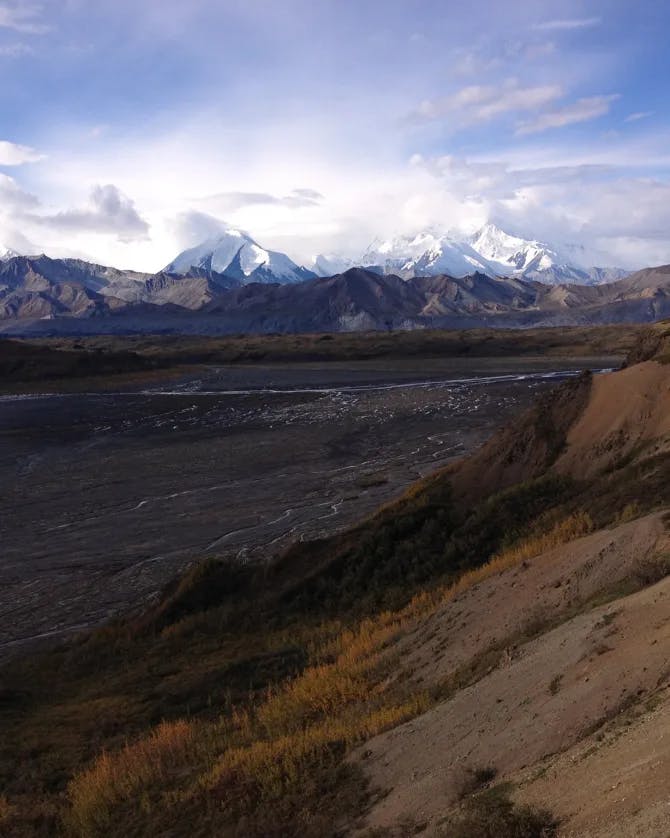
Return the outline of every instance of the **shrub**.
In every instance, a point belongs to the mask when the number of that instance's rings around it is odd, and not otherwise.
[[[71,806],[67,819],[69,829],[76,835],[88,836],[103,833],[111,818],[113,808],[152,784],[165,781],[170,770],[186,759],[194,745],[194,727],[185,720],[171,723],[162,723],[148,736],[126,747],[116,754],[102,753],[91,768],[77,775],[68,786],[68,796]]]
[[[498,563],[503,566],[517,565],[524,560],[532,558],[553,548],[590,533],[594,527],[591,517],[586,512],[578,512],[559,522],[548,532],[529,536],[517,542],[509,548],[493,556],[489,564]]]
[[[622,524],[629,522],[640,516],[642,513],[641,507],[637,501],[632,501],[624,506],[617,519],[617,523]]]
[[[484,766],[476,768],[471,768],[466,770],[459,789],[459,798],[464,798],[482,790],[486,786],[496,778],[497,774],[497,769],[493,766]]]
[[[645,587],[650,586],[660,581],[670,574],[670,554],[665,553],[647,557],[639,561],[634,570],[634,579],[640,586]]]
[[[557,695],[561,688],[562,678],[563,678],[562,674],[557,674],[551,681],[549,685],[549,693],[552,695]]]
[[[492,789],[468,800],[460,816],[453,821],[443,833],[444,838],[552,838],[557,832],[558,822],[548,811],[527,806],[519,806],[514,804],[505,790]]]

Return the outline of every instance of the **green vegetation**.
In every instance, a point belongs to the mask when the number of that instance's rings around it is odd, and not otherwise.
[[[459,793],[461,799],[479,792],[495,779],[498,773],[497,769],[493,766],[483,766],[481,767],[468,769],[465,773],[464,778]]]
[[[549,685],[549,693],[552,695],[557,695],[561,689],[561,685],[563,677],[562,674],[557,674],[551,681]]]
[[[101,347],[88,349],[76,344],[68,349],[42,346],[20,341],[0,339],[0,385],[77,378],[106,377],[152,371],[162,366],[160,361],[123,348],[106,350]]]

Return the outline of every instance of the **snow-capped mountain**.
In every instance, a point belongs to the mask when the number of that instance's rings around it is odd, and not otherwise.
[[[535,279],[551,284],[567,283],[600,284],[625,277],[630,272],[614,267],[595,267],[608,259],[602,254],[589,254],[583,246],[567,244],[557,248],[535,240],[526,240],[509,234],[489,222],[469,239],[473,248],[492,264],[500,276],[519,276],[529,279]]]
[[[17,251],[7,247],[0,243],[0,262],[6,261],[12,258],[16,257],[20,255]]]
[[[493,268],[466,242],[457,240],[449,236],[428,231],[412,236],[397,237],[387,241],[374,241],[362,256],[362,266],[379,267],[385,273],[394,273],[405,276],[447,274],[453,276],[463,276],[478,271],[491,275]]]
[[[165,268],[165,272],[175,274],[186,274],[193,268],[224,275],[247,284],[253,282],[269,283],[273,282],[286,283],[298,282],[314,277],[315,273],[294,263],[287,255],[280,252],[264,249],[245,232],[228,226],[220,233],[181,253]]]
[[[476,271],[491,277],[515,277],[538,280],[552,285],[563,283],[600,284],[622,278],[630,272],[614,267],[595,267],[597,263],[582,247],[571,245],[556,248],[536,240],[526,240],[509,234],[489,222],[468,239],[429,231],[412,236],[399,237],[386,241],[375,241],[361,256],[352,259],[336,255],[318,256],[312,269],[320,276],[326,276],[355,265],[407,277],[445,274],[455,277],[466,276]],[[599,264],[603,265],[607,260],[601,254]]]
[[[315,258],[312,271],[320,277],[327,277],[342,273],[351,268],[357,266],[354,260],[342,256],[338,254],[320,254]]]
[[[442,235],[430,230],[413,236],[400,236],[387,240],[376,239],[359,257],[350,258],[336,254],[320,255],[314,260],[313,269],[319,276],[330,276],[356,266],[386,274],[395,274],[405,278],[413,276],[447,274],[451,276],[465,276],[477,271],[493,276],[497,275],[494,266],[480,256],[467,241],[460,241],[448,235]]]
[[[470,240],[472,247],[492,264],[500,275],[510,275],[516,273],[524,274],[528,271],[540,271],[549,269],[560,261],[557,253],[546,245],[533,240],[525,240],[508,234],[489,222],[472,236]]]

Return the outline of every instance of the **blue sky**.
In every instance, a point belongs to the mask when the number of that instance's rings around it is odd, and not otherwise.
[[[434,0],[138,0],[52,0],[48,3],[0,0],[0,243],[18,250],[80,255],[120,266],[157,270],[183,248],[215,230],[222,221],[245,227],[260,241],[304,261],[322,251],[359,252],[375,237],[413,233],[426,227],[468,232],[490,219],[521,236],[584,245],[598,262],[633,267],[670,261],[670,124],[668,110],[670,11],[660,2],[438,2]]]

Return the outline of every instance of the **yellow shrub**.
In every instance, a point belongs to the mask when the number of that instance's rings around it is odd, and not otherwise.
[[[68,820],[71,828],[77,834],[89,836],[105,829],[114,805],[153,784],[164,781],[171,767],[185,759],[194,745],[194,727],[184,720],[170,723],[162,723],[148,736],[114,754],[103,752],[89,768],[75,777],[68,786],[68,795],[71,806]]]
[[[375,672],[381,664],[381,652],[398,634],[401,629],[397,616],[387,613],[379,616],[378,620],[367,620],[355,631],[348,630],[341,633],[330,650],[339,652],[334,662],[311,667],[291,681],[268,693],[267,699],[258,710],[257,719],[267,735],[282,735],[320,717],[340,713],[348,706],[359,702],[366,703],[375,692]]]
[[[255,801],[278,798],[304,781],[304,772],[320,764],[339,759],[345,749],[406,721],[427,709],[429,701],[424,694],[419,694],[406,702],[367,713],[363,711],[347,719],[339,718],[328,719],[276,739],[254,742],[247,746],[227,749],[204,780],[205,787],[216,790],[223,800],[235,800],[239,804],[242,798]]]
[[[509,548],[493,556],[486,564],[465,573],[446,592],[446,598],[449,599],[486,579],[507,569],[539,555],[553,548],[585,535],[593,530],[593,521],[587,513],[575,513],[557,524],[548,532],[543,534],[526,538]]]
[[[623,524],[631,521],[640,516],[641,512],[641,507],[637,501],[634,501],[626,505],[621,511],[616,522],[618,524]]]
[[[316,767],[334,764],[350,747],[425,711],[431,703],[424,693],[404,699],[402,689],[389,678],[393,643],[451,598],[493,575],[593,530],[590,516],[580,513],[563,520],[546,533],[526,539],[492,557],[486,565],[467,572],[451,586],[417,595],[399,612],[384,612],[361,623],[356,629],[344,629],[335,623],[326,624],[322,633],[316,632],[311,652],[315,664],[293,679],[270,690],[258,707],[233,711],[232,717],[197,727],[184,721],[160,725],[147,737],[113,755],[103,753],[88,770],[74,778],[69,787],[71,832],[82,835],[104,834],[114,808],[127,799],[139,799],[141,793],[159,788],[166,803],[170,798],[169,767],[188,767],[190,794],[200,789],[219,797],[224,808],[251,810],[261,802],[297,791]]]

